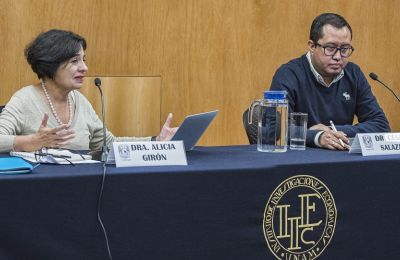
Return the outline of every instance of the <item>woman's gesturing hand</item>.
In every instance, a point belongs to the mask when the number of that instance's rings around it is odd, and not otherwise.
[[[14,150],[19,151],[33,151],[38,150],[44,147],[51,148],[62,148],[69,144],[69,140],[73,139],[75,137],[74,130],[70,129],[68,125],[65,124],[52,128],[47,127],[49,117],[47,113],[45,113],[40,126],[38,130],[35,134],[23,136],[16,136],[14,143]]]
[[[172,138],[175,134],[178,128],[179,127],[172,127],[170,126],[172,121],[173,116],[170,112],[163,126],[159,135],[156,139],[158,141],[168,141],[172,139]]]

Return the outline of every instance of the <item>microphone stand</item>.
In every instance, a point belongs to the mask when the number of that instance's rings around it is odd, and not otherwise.
[[[107,161],[108,155],[108,150],[106,138],[106,132],[105,113],[104,96],[101,87],[101,80],[98,78],[95,79],[95,84],[96,86],[99,90],[101,95],[102,113],[103,131],[103,141],[102,154],[101,161],[105,163]]]
[[[106,174],[106,164],[108,155],[108,151],[106,139],[106,134],[105,113],[105,106],[103,93],[101,87],[101,81],[99,78],[95,78],[94,82],[98,89],[99,89],[101,96],[102,111],[103,131],[103,139],[102,156],[101,160],[103,163],[103,172],[101,185],[98,198],[97,209],[97,217],[102,229],[104,236],[105,239],[108,256],[110,260],[114,259],[112,257],[111,250],[107,233],[106,229],[101,218],[101,205],[104,186]]]

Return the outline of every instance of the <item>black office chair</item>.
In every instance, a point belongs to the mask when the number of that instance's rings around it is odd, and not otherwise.
[[[258,121],[260,109],[260,106],[253,106],[253,103],[258,101],[254,101],[250,106],[249,108],[244,111],[243,116],[243,124],[250,144],[257,144],[258,136]],[[268,137],[271,138],[276,138],[277,141],[280,137],[280,126],[281,122],[280,117],[280,113],[278,110],[276,115],[272,114],[272,121],[270,115],[262,115],[269,118],[270,126],[274,128],[275,127],[277,127],[276,131],[270,133],[274,133],[276,132],[278,134]]]
[[[6,105],[0,105],[0,113],[1,113],[3,109],[5,106]]]
[[[258,133],[258,119],[260,108],[261,107],[257,106],[253,107],[251,116],[250,114],[249,116],[250,110],[253,104],[251,104],[250,107],[245,110],[243,114],[243,124],[250,144],[255,144],[257,143]]]

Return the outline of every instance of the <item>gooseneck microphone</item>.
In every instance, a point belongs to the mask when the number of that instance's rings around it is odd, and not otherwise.
[[[107,251],[109,260],[112,260],[112,256],[107,233],[106,229],[101,218],[101,210],[102,198],[104,187],[106,172],[106,164],[108,155],[108,151],[106,139],[106,134],[105,113],[105,106],[103,93],[101,87],[101,82],[100,78],[95,78],[94,82],[97,88],[99,89],[101,97],[102,112],[103,130],[103,138],[102,157],[101,159],[103,163],[103,172],[101,186],[99,192],[97,206],[97,217],[103,232],[106,244]]]
[[[372,79],[379,82],[380,83],[392,93],[396,98],[400,103],[400,100],[398,96],[397,96],[393,90],[384,83],[378,79],[378,77],[375,73],[371,72],[369,75],[371,79]]]
[[[106,139],[106,132],[105,113],[105,106],[103,93],[101,87],[101,82],[100,78],[95,78],[94,82],[96,86],[99,90],[101,95],[102,115],[103,129],[103,142],[102,155],[102,159],[101,157],[102,162],[106,162],[107,160],[108,155],[108,151]]]

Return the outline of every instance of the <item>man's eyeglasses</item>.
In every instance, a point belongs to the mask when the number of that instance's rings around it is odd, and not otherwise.
[[[341,57],[346,58],[347,58],[353,53],[354,49],[352,46],[346,47],[340,47],[328,46],[324,46],[320,44],[316,43],[314,43],[315,45],[320,47],[324,50],[324,54],[327,56],[334,56],[339,50]]]

